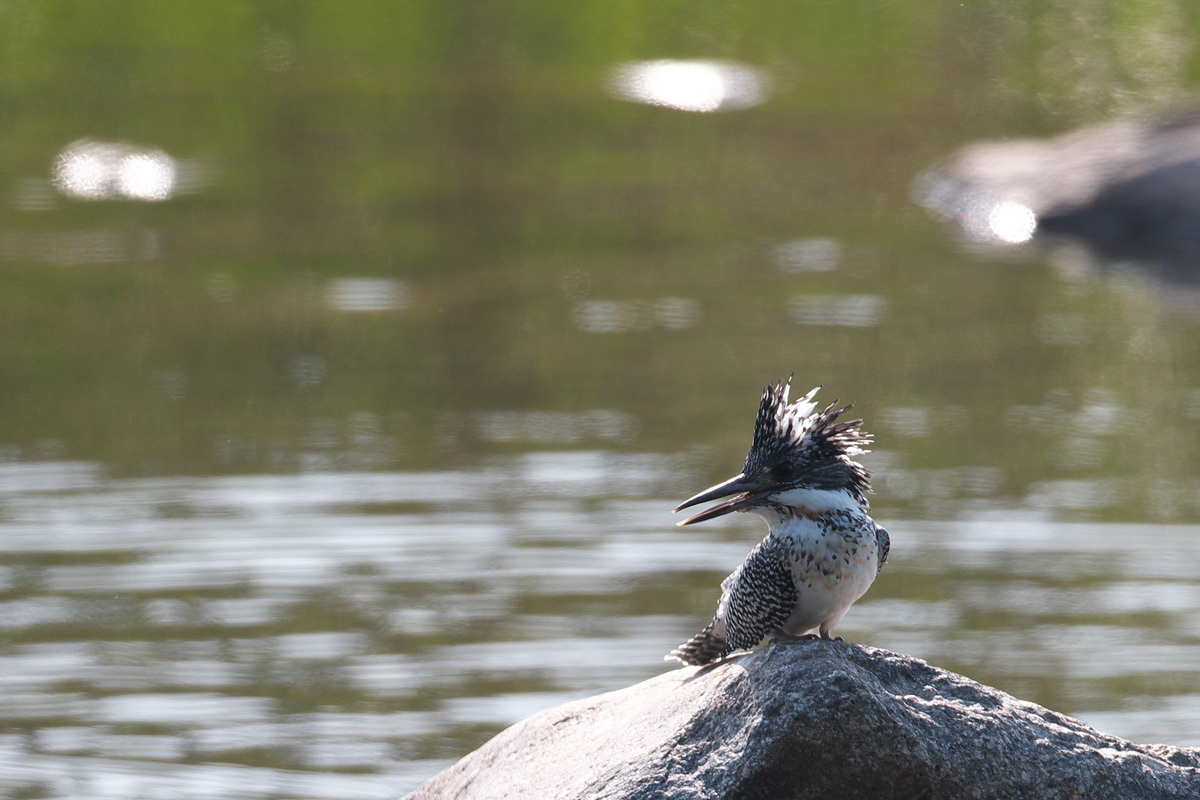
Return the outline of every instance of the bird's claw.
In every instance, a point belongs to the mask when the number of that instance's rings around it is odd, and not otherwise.
[[[783,641],[793,641],[816,640],[820,639],[819,635],[810,633],[798,635],[792,635],[779,633],[773,635],[768,638],[768,644],[776,644]]]

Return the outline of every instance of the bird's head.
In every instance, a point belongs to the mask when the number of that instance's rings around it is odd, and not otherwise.
[[[703,503],[733,495],[737,495],[676,524],[682,526],[714,518],[735,511],[756,511],[770,522],[772,514],[781,517],[798,508],[819,512],[837,506],[867,507],[866,493],[871,492],[868,471],[854,459],[872,439],[860,429],[861,419],[837,422],[840,415],[851,408],[852,403],[838,408],[836,401],[819,412],[813,398],[820,387],[815,388],[793,403],[788,402],[790,379],[764,389],[755,425],[753,441],[741,473],[690,498],[675,508],[675,512]]]

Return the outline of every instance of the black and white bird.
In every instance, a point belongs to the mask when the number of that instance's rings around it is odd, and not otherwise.
[[[769,387],[763,392],[751,447],[741,473],[686,500],[675,511],[732,495],[737,495],[678,523],[681,527],[736,511],[754,512],[766,521],[770,532],[750,553],[745,562],[721,583],[722,592],[715,617],[706,628],[666,656],[688,665],[704,665],[759,644],[765,635],[775,638],[813,634],[826,639],[852,604],[869,589],[887,558],[890,545],[888,533],[871,519],[866,494],[871,491],[868,471],[854,459],[872,439],[859,428],[863,420],[837,421],[853,404],[837,407],[836,401],[819,412],[813,399],[820,386],[789,405],[790,380]]]

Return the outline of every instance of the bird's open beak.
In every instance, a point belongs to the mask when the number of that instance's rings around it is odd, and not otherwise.
[[[693,506],[733,494],[739,495],[677,523],[680,527],[707,520],[756,505],[760,500],[766,487],[760,483],[747,479],[742,473],[714,486],[688,499],[673,510],[674,513]]]

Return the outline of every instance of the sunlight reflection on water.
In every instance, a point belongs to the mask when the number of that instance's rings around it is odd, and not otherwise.
[[[329,282],[326,293],[327,303],[332,310],[347,312],[378,312],[400,310],[408,304],[408,290],[405,284],[398,280],[375,278],[340,278]]]
[[[58,154],[53,169],[53,185],[63,196],[77,200],[110,200],[119,199],[146,202],[164,201],[178,194],[196,190],[207,181],[207,170],[198,162],[177,160],[160,149],[123,142],[109,142],[82,138],[69,144]]]
[[[829,326],[872,327],[880,324],[886,314],[887,304],[883,297],[875,295],[798,295],[792,299],[789,311],[793,320],[801,325]]]
[[[576,326],[587,333],[617,333],[655,328],[672,329],[684,329],[695,325],[700,314],[700,307],[696,301],[686,298],[661,298],[654,301],[635,300],[630,301],[591,300],[580,304],[575,310]]]
[[[747,108],[762,104],[769,95],[772,84],[764,72],[748,66],[727,61],[681,60],[659,60],[627,63],[615,69],[609,86],[613,95],[624,100],[692,112],[711,112]]]

